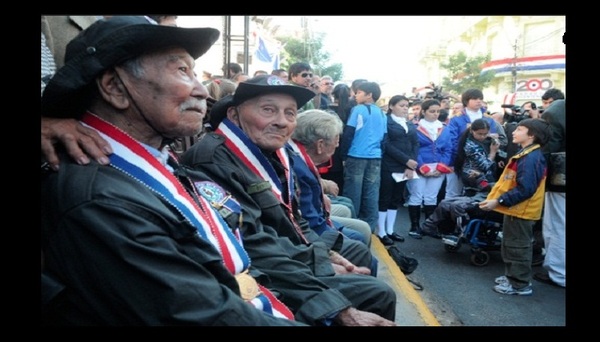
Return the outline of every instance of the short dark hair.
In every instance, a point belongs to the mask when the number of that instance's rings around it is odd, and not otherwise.
[[[563,92],[556,88],[550,88],[541,96],[542,100],[547,100],[551,98],[554,100],[563,99],[565,99],[565,96]]]
[[[272,70],[271,74],[273,75],[280,76],[283,72],[287,73],[287,70],[283,69],[275,69],[273,70]]]
[[[537,118],[531,118],[522,120],[518,124],[518,126],[525,126],[528,130],[528,135],[534,136],[534,142],[543,146],[548,142],[552,134],[550,126],[545,120]]]
[[[421,110],[423,111],[427,111],[431,106],[436,105],[440,106],[442,104],[436,99],[427,99],[421,103]]]
[[[296,75],[300,73],[305,70],[312,70],[312,68],[309,63],[305,62],[297,62],[290,65],[288,73],[289,80],[291,77]]]
[[[241,73],[242,72],[242,68],[240,64],[232,62],[227,64],[226,64],[223,69],[224,74],[225,72],[225,77],[229,77],[230,78],[237,74]]]
[[[358,86],[363,83],[367,82],[367,79],[357,79],[353,80],[350,87],[352,91],[356,92],[358,90]]]
[[[371,94],[374,101],[376,101],[380,98],[381,94],[381,90],[379,85],[375,82],[364,82],[360,84],[359,84],[357,88],[357,90],[361,90],[365,92],[367,94]]]
[[[469,100],[474,99],[482,99],[482,101],[484,97],[482,91],[478,89],[472,88],[464,91],[461,96],[461,101],[466,108],[467,105]]]

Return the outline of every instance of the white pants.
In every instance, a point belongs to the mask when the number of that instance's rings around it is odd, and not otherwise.
[[[543,267],[548,271],[550,279],[560,286],[566,287],[566,214],[565,209],[566,197],[566,193],[554,192],[546,192],[543,216],[542,230],[546,252]]]
[[[406,185],[409,191],[409,198],[408,202],[409,206],[432,205],[437,205],[437,196],[443,183],[444,175],[436,177],[428,177],[420,176],[420,178],[413,180]]]

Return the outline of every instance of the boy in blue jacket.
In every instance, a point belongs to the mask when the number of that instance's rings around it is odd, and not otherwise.
[[[541,147],[547,143],[551,135],[549,124],[545,121],[540,119],[525,119],[519,123],[512,135],[513,142],[521,146],[521,150],[511,158],[497,182],[490,192],[486,200],[481,202],[479,206],[484,210],[492,210],[504,214],[502,235],[501,253],[505,266],[505,274],[495,279],[494,291],[503,294],[530,296],[533,292],[531,282],[532,274],[533,228],[535,221],[540,219],[543,207],[547,166]]]

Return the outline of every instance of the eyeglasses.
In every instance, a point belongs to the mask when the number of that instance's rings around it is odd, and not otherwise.
[[[304,78],[308,77],[312,77],[314,75],[311,73],[303,73],[299,75]]]

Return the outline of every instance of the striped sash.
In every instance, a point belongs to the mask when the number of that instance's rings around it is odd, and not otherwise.
[[[164,199],[173,207],[191,224],[197,229],[199,236],[211,242],[220,252],[223,258],[225,267],[234,275],[239,275],[246,271],[250,264],[250,259],[240,241],[224,221],[203,196],[197,196],[198,202],[193,199],[180,182],[169,170],[140,143],[115,126],[88,112],[82,119],[83,124],[98,131],[103,138],[109,142],[114,152],[109,157],[111,162],[110,166],[121,171],[147,187]],[[261,291],[258,296],[248,301],[259,309],[278,317],[285,318],[293,320],[293,313],[267,289],[259,285]]]
[[[321,178],[320,174],[317,168],[311,158],[306,151],[305,146],[295,140],[291,139],[288,144],[291,148],[299,154],[319,183],[319,187],[321,191],[322,195],[322,204],[327,224],[331,227],[334,228],[333,222],[331,221],[330,216],[331,208],[330,201],[326,200],[326,196],[320,184]]]
[[[219,125],[215,133],[222,135],[225,139],[225,144],[230,151],[249,169],[264,180],[270,182],[272,192],[284,207],[295,229],[305,243],[309,243],[298,224],[294,216],[291,202],[294,195],[294,184],[291,172],[289,157],[284,146],[276,151],[276,155],[284,167],[287,186],[284,188],[275,170],[267,158],[258,147],[249,138],[243,131],[226,117]],[[287,193],[287,201],[283,195],[285,190]]]

